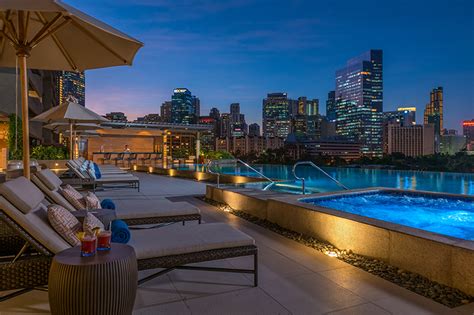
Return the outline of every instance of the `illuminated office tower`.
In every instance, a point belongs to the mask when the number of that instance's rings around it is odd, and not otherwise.
[[[335,122],[336,120],[336,106],[335,91],[331,91],[328,93],[328,97],[326,103],[326,117],[329,122]]]
[[[171,123],[188,124],[192,124],[197,123],[197,111],[196,106],[197,104],[196,99],[187,88],[176,88],[172,96],[171,105]]]
[[[371,50],[359,56],[348,61],[346,66],[336,72],[336,130],[337,134],[351,141],[360,143],[362,154],[372,156],[382,156],[382,150],[383,92],[382,57],[383,55],[382,50]]]
[[[57,74],[58,94],[59,102],[61,104],[67,101],[72,101],[85,107],[85,76],[84,72],[62,71],[58,71]]]
[[[279,137],[286,138],[290,132],[291,126],[290,103],[286,93],[271,93],[267,94],[267,98],[263,100],[262,121],[263,119],[263,137]]]
[[[308,100],[306,103],[305,112],[304,114],[308,116],[315,116],[319,115],[319,99],[311,99],[313,100]]]
[[[424,124],[433,124],[435,129],[435,135],[440,135],[443,130],[443,87],[439,87],[433,89],[430,93],[430,103],[427,104],[424,113]]]

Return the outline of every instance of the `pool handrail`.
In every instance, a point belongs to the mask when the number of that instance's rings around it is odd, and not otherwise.
[[[299,161],[294,164],[292,170],[293,175],[297,180],[301,180],[302,182],[302,193],[304,196],[305,192],[305,178],[303,177],[298,177],[296,174],[296,168],[300,165],[309,165],[318,170],[333,181],[339,186],[346,190],[350,189],[344,185],[339,181],[330,175],[325,171],[315,164],[314,162],[310,161]]]
[[[267,189],[275,184],[275,181],[274,181],[270,178],[266,176],[262,173],[254,168],[244,161],[240,159],[235,159],[234,162],[243,164],[245,166],[253,171],[259,175],[263,178],[270,182],[269,185],[265,186],[262,190],[267,190]],[[217,176],[217,186],[219,189],[220,181],[220,173],[212,171],[212,164],[217,161],[220,161],[218,160],[210,160],[207,164],[207,168],[208,172]]]
[[[214,161],[215,160],[209,160],[209,162],[207,164],[207,172],[211,174],[216,175],[217,179],[217,188],[220,188],[220,173],[218,172],[214,172],[212,169],[212,165]]]

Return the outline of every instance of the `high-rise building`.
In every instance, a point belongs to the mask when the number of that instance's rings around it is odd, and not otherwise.
[[[423,126],[421,125],[402,126],[401,123],[389,123],[387,127],[387,139],[386,154],[401,153],[406,156],[415,157],[423,155]]]
[[[31,118],[44,112],[59,104],[59,94],[57,80],[57,71],[35,70],[28,70],[28,87],[29,117]],[[21,97],[20,92],[16,100],[15,86],[17,81],[17,76],[14,68],[0,68],[0,121],[8,120],[8,116],[12,114],[18,113],[18,117],[21,118]],[[31,122],[29,130],[31,138],[31,143],[58,144],[59,137],[51,131],[43,127],[43,123]],[[0,125],[0,153],[5,147],[6,143],[6,139],[2,140],[8,132],[3,128],[8,125]]]
[[[249,125],[249,131],[248,135],[251,137],[261,136],[260,135],[260,126],[256,123],[254,123]]]
[[[292,115],[305,115],[306,113],[307,101],[307,97],[303,96],[301,97],[299,97],[297,101],[297,109],[295,114],[293,111]]]
[[[160,110],[161,118],[163,122],[171,122],[172,103],[171,101],[166,101],[162,103]]]
[[[239,122],[240,120],[240,104],[238,103],[232,103],[231,105],[230,103],[230,108],[231,120],[234,124],[234,122]]]
[[[245,115],[240,113],[240,104],[238,103],[233,103],[231,104],[230,105],[230,128],[231,136],[234,137],[241,137],[247,134],[247,126],[245,120]]]
[[[433,89],[430,93],[430,102],[426,106],[424,113],[424,125],[429,123],[434,125],[435,135],[441,135],[443,128],[443,87],[439,87]]]
[[[60,104],[64,103],[68,101],[72,101],[85,107],[85,76],[84,72],[62,71],[57,71],[58,96],[58,100]]]
[[[211,108],[209,115],[211,117],[217,120],[220,118],[220,111],[216,108]]]
[[[231,135],[231,114],[229,113],[222,113],[220,117],[219,126],[219,137],[221,138],[230,137]]]
[[[434,133],[435,137],[434,140],[435,152],[439,152],[441,139],[440,137],[443,132],[443,87],[439,87],[433,89],[430,93],[430,102],[426,106],[424,113],[424,124],[432,124],[434,128]]]
[[[470,120],[467,120],[463,121],[462,125],[463,129],[463,135],[466,136],[467,141],[474,141],[474,119]]]
[[[197,107],[199,103],[199,99],[193,96],[190,91],[186,88],[175,88],[172,97],[171,104],[172,102],[171,111],[171,123],[188,124],[192,124],[197,123],[198,116],[197,115]]]
[[[290,101],[287,96],[287,93],[271,93],[267,94],[267,98],[263,100],[263,109],[262,113],[263,119],[263,137],[279,137],[286,138],[290,132],[291,127],[290,106]]]
[[[351,141],[360,142],[363,155],[377,156],[381,156],[382,152],[382,141],[383,81],[382,50],[371,50],[359,56],[348,61],[346,66],[336,72],[336,128],[337,134]]]
[[[199,117],[200,117],[200,99],[198,97],[194,96],[193,95],[192,100],[194,111],[194,112],[196,119]]]
[[[319,99],[311,99],[313,100],[308,100],[306,103],[305,111],[306,112],[302,113],[308,116],[315,116],[319,115]]]
[[[331,122],[335,122],[336,120],[336,106],[335,91],[331,91],[329,92],[328,93],[328,97],[326,103],[326,116],[328,121]]]
[[[403,126],[408,126],[415,125],[416,123],[416,108],[414,107],[400,107],[395,111],[388,111],[383,113],[383,114],[384,123],[399,123]]]

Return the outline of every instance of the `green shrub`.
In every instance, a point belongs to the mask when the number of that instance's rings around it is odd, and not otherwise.
[[[22,160],[23,151],[22,128],[22,123],[21,118],[17,117],[14,113],[9,116],[9,121],[8,136],[7,140],[8,144],[9,160]]]
[[[68,159],[68,150],[63,146],[48,146],[40,145],[35,147],[34,147],[31,152],[31,157],[32,159],[43,160],[61,160]]]

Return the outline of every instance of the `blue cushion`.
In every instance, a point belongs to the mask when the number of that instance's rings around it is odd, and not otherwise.
[[[101,173],[98,165],[94,162],[93,165],[95,173],[95,175],[96,179],[100,179],[101,177]]]
[[[129,242],[131,237],[131,234],[129,230],[128,226],[124,221],[120,220],[115,220],[112,222],[111,229],[112,233],[111,240],[112,242],[125,244]]]
[[[106,209],[115,210],[116,208],[115,204],[114,203],[111,199],[104,199],[103,201],[102,199],[101,205],[102,209]]]

